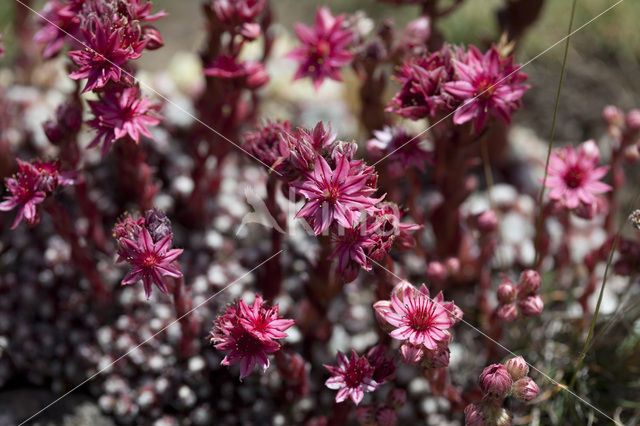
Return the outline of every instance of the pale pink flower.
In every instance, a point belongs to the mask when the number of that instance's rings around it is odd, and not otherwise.
[[[575,149],[571,146],[556,149],[551,155],[548,167],[548,175],[545,186],[550,189],[549,198],[559,202],[569,209],[574,209],[582,203],[591,205],[597,202],[596,194],[601,194],[611,190],[610,186],[600,181],[607,173],[609,166],[597,167],[599,160],[599,150],[593,141],[587,141]]]
[[[409,285],[403,292],[401,300],[395,292],[391,296],[390,304],[381,305],[379,301],[373,306],[378,312],[394,329],[390,332],[390,336],[401,341],[405,341],[414,346],[422,345],[425,349],[434,350],[438,347],[438,342],[447,341],[450,337],[448,330],[454,323],[454,313],[446,310],[441,301],[437,302],[429,297],[429,292],[423,284],[419,291]]]

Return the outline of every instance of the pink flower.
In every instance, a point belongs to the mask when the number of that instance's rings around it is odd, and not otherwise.
[[[555,149],[550,158],[548,168],[548,175],[545,186],[550,189],[548,198],[562,203],[566,208],[573,209],[579,206],[580,202],[591,205],[598,202],[595,194],[605,193],[611,190],[610,186],[599,180],[606,175],[609,166],[597,167],[599,160],[599,150],[593,141],[587,141],[580,145],[577,150],[571,146]]]
[[[345,401],[349,397],[357,406],[362,400],[365,392],[372,392],[376,390],[379,385],[372,377],[374,370],[365,357],[359,357],[353,349],[349,358],[341,352],[338,352],[337,359],[338,367],[325,365],[325,367],[333,375],[324,383],[329,389],[338,390],[335,400],[338,403]]]
[[[68,53],[74,62],[79,66],[78,70],[68,75],[75,80],[87,78],[87,83],[82,93],[103,87],[110,81],[119,82],[121,77],[121,69],[129,59],[134,59],[140,56],[128,48],[124,48],[122,39],[123,35],[122,29],[116,30],[107,30],[102,22],[97,18],[92,20],[93,32],[85,28],[81,30],[85,40],[85,49],[72,51]]]
[[[279,121],[267,121],[254,131],[244,135],[243,147],[249,152],[270,167],[274,167],[284,161],[282,147],[284,143],[282,138],[291,133],[291,127],[288,121],[281,122]]]
[[[327,230],[334,220],[344,228],[351,228],[359,221],[361,210],[372,214],[375,210],[375,204],[384,197],[378,199],[369,197],[377,190],[366,183],[372,177],[366,173],[358,173],[357,167],[353,166],[348,158],[343,155],[339,155],[336,161],[336,168],[332,170],[326,160],[320,156],[316,157],[314,170],[305,174],[302,180],[295,185],[299,193],[309,200],[297,214],[296,218],[305,217],[310,218],[314,231],[318,235]]]
[[[383,130],[373,131],[375,138],[371,139],[366,143],[367,151],[372,160],[378,160],[384,157],[388,159],[388,167],[391,177],[396,178],[400,178],[406,175],[408,168],[414,167],[424,173],[426,172],[425,163],[431,163],[432,161],[430,152],[422,146],[420,138],[414,137],[406,133],[402,128],[398,127],[392,128],[386,125]]]
[[[227,25],[240,24],[252,21],[257,18],[264,9],[266,4],[266,0],[213,0],[211,7],[219,20]]]
[[[234,57],[224,56],[220,56],[203,71],[205,75],[217,77],[223,79],[232,80],[239,84],[244,84],[251,88],[255,89],[264,85],[269,81],[269,77],[265,69],[264,64],[256,61],[246,61],[238,62]]]
[[[44,58],[48,59],[59,53],[63,46],[68,33],[76,37],[80,26],[80,19],[78,7],[61,3],[56,0],[49,0],[45,5],[41,13],[45,19],[41,19],[42,28],[34,35],[34,41],[38,43],[46,43],[43,54]]]
[[[322,7],[317,10],[314,29],[300,23],[295,23],[294,28],[303,45],[291,51],[287,56],[298,61],[300,65],[293,79],[298,79],[309,76],[313,81],[316,91],[327,77],[341,82],[339,69],[353,60],[353,55],[345,48],[353,38],[353,32],[343,27],[345,15],[333,16],[328,8]]]
[[[33,225],[38,223],[39,219],[37,215],[36,206],[44,201],[46,194],[41,187],[43,176],[30,164],[17,159],[18,167],[18,171],[16,175],[5,179],[7,188],[11,195],[5,196],[5,200],[0,205],[0,211],[10,211],[18,206],[18,211],[11,229],[15,229],[23,218],[28,225]]]
[[[332,239],[335,248],[329,257],[331,259],[338,258],[338,270],[340,274],[345,274],[351,264],[354,263],[359,265],[366,270],[371,270],[371,263],[368,258],[368,249],[376,243],[371,237],[382,223],[375,221],[366,221],[353,228],[341,228],[339,231],[332,234]],[[349,282],[348,278],[356,278],[358,273],[353,277],[345,277],[345,282]],[[359,267],[355,270],[359,271]]]
[[[223,351],[230,351],[220,364],[229,366],[240,362],[240,380],[251,373],[255,365],[259,366],[264,373],[270,364],[267,354],[277,352],[281,346],[273,340],[287,337],[284,331],[294,324],[294,320],[280,318],[277,305],[269,308],[265,308],[262,296],[256,295],[253,305],[249,306],[242,299],[235,305],[228,306],[226,310],[215,319],[214,326],[209,337],[211,342],[215,345],[216,349]]]
[[[374,307],[380,316],[394,328],[389,334],[392,337],[417,347],[423,346],[426,350],[435,350],[440,342],[447,342],[450,337],[448,330],[454,323],[455,309],[446,310],[444,305],[441,301],[441,293],[436,299],[430,300],[428,288],[423,284],[419,291],[407,284],[401,292],[402,300],[394,290],[390,301],[377,302]]]
[[[464,102],[455,112],[453,120],[455,124],[462,124],[474,119],[474,129],[478,134],[484,127],[489,115],[496,116],[509,124],[511,113],[520,106],[520,99],[530,86],[521,83],[527,79],[527,75],[519,71],[519,66],[514,66],[512,57],[501,59],[497,49],[494,45],[484,56],[475,46],[470,46],[466,56],[466,60],[453,60],[456,71],[456,81],[444,83],[444,90]]]
[[[98,101],[88,101],[95,118],[88,123],[99,132],[88,147],[97,146],[102,140],[102,155],[105,156],[113,142],[128,135],[133,140],[138,144],[140,134],[153,138],[146,126],[156,126],[162,119],[155,113],[159,106],[150,104],[150,100],[140,96],[140,91],[135,87],[109,90],[102,94]]]
[[[74,184],[73,173],[60,171],[60,163],[56,161],[44,162],[40,160],[35,160],[29,164],[17,158],[18,172],[13,176],[5,179],[7,188],[11,195],[5,196],[5,200],[0,205],[0,211],[8,211],[18,207],[18,211],[11,229],[15,229],[22,219],[27,225],[36,225],[39,221],[37,209],[37,205],[43,202],[46,196],[51,193],[60,185],[65,186]]]
[[[412,57],[403,63],[395,77],[403,86],[390,102],[387,111],[392,111],[404,117],[416,120],[421,119],[434,114],[438,111],[447,112],[453,109],[454,96],[442,90],[445,83],[452,80],[454,75],[454,68],[452,62],[452,57],[460,57],[464,55],[459,49],[444,45],[441,50],[435,52],[425,57]]]
[[[119,249],[117,263],[125,260],[133,267],[125,276],[122,281],[122,285],[130,285],[142,279],[147,300],[151,296],[153,283],[163,293],[168,294],[165,278],[167,276],[177,278],[183,277],[181,271],[173,263],[183,251],[182,249],[171,249],[172,241],[172,234],[167,235],[155,243],[147,227],[142,227],[136,241],[124,236],[118,240]]]

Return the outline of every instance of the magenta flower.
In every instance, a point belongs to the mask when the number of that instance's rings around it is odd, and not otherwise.
[[[595,194],[605,193],[611,190],[610,186],[599,180],[606,175],[609,166],[597,167],[599,160],[599,150],[593,141],[587,141],[580,145],[577,150],[571,146],[555,149],[550,158],[548,168],[548,175],[545,186],[550,189],[548,197],[563,204],[566,208],[573,209],[582,204],[591,205],[598,202]]]
[[[495,45],[484,55],[474,46],[470,46],[466,56],[466,60],[453,60],[456,72],[456,80],[444,84],[444,90],[464,102],[456,111],[453,119],[455,124],[461,124],[474,120],[474,129],[478,134],[484,127],[489,115],[496,116],[509,124],[511,113],[519,107],[521,98],[530,86],[521,83],[528,78],[526,74],[519,71],[519,66],[514,66],[512,56],[502,60]]]
[[[446,342],[451,338],[448,329],[455,323],[456,316],[461,314],[441,301],[441,293],[433,301],[429,296],[429,292],[424,283],[418,292],[413,286],[406,284],[399,292],[393,291],[390,301],[380,301],[373,305],[378,315],[391,326],[390,336],[416,347],[422,346],[428,350],[435,350],[440,342]]]
[[[375,211],[375,204],[383,199],[370,198],[370,195],[377,190],[366,183],[372,177],[366,173],[358,174],[354,167],[346,156],[340,154],[336,161],[336,168],[332,170],[326,160],[320,156],[316,158],[314,170],[305,174],[304,178],[296,186],[299,193],[306,197],[308,201],[295,217],[307,217],[311,219],[314,232],[318,235],[327,230],[334,220],[344,228],[351,228],[359,221],[361,210],[371,214]]]
[[[238,62],[235,58],[226,56],[219,56],[216,60],[203,70],[203,74],[233,81],[238,85],[243,84],[252,89],[256,89],[268,83],[269,77],[264,66],[261,62],[253,61],[244,61]]]
[[[211,7],[219,20],[223,23],[231,25],[237,24],[236,25],[252,21],[257,18],[264,9],[266,4],[266,0],[213,0]]]
[[[332,234],[333,243],[335,248],[329,257],[331,259],[338,258],[338,270],[346,283],[356,278],[359,271],[358,265],[367,270],[371,270],[371,263],[368,257],[369,249],[377,242],[371,238],[375,232],[382,224],[377,221],[366,221],[353,228],[342,228],[337,232]]]
[[[282,147],[285,143],[282,138],[291,133],[291,127],[288,121],[281,122],[279,121],[266,121],[256,130],[244,135],[243,147],[249,152],[270,167],[275,167],[276,164],[284,161]]]
[[[18,167],[18,171],[16,175],[5,179],[7,189],[10,193],[0,205],[0,211],[9,211],[17,207],[18,209],[17,214],[11,229],[15,229],[23,218],[27,225],[34,225],[38,223],[39,219],[37,215],[36,206],[44,201],[46,194],[41,187],[43,176],[30,164],[17,159]]]
[[[7,188],[10,193],[0,205],[0,211],[9,211],[17,207],[18,211],[11,229],[15,229],[22,219],[27,225],[36,225],[40,219],[37,210],[37,205],[43,202],[48,194],[52,193],[59,185],[65,186],[74,184],[74,173],[60,171],[60,163],[56,161],[44,162],[40,160],[35,160],[29,164],[17,158],[18,172],[13,176],[5,179]]]
[[[369,363],[366,357],[359,357],[353,349],[349,358],[341,352],[338,352],[337,359],[338,366],[332,366],[324,365],[333,376],[324,383],[329,389],[338,390],[335,400],[338,403],[345,401],[349,397],[357,405],[362,401],[365,392],[373,392],[380,386],[372,377],[374,369]]]
[[[91,20],[93,31],[91,32],[85,28],[81,30],[85,40],[85,49],[72,51],[68,53],[71,58],[80,68],[76,71],[71,73],[69,77],[75,80],[87,78],[87,83],[82,93],[98,88],[102,88],[110,81],[119,82],[121,77],[121,69],[129,59],[135,59],[141,55],[130,48],[123,48],[123,29],[113,30],[107,30],[102,22],[98,18]]]
[[[300,65],[293,79],[299,79],[307,76],[312,78],[316,91],[327,77],[341,82],[339,69],[353,60],[353,56],[345,47],[352,41],[354,34],[348,29],[342,27],[346,15],[333,16],[328,8],[322,7],[317,10],[314,28],[301,23],[295,23],[294,28],[303,45],[291,51],[287,56],[298,61]]]
[[[230,351],[220,364],[229,366],[240,362],[240,380],[251,373],[255,365],[259,366],[264,373],[270,364],[267,354],[277,352],[281,345],[273,340],[287,337],[284,331],[294,324],[294,319],[282,319],[279,315],[277,304],[269,308],[264,307],[262,296],[256,295],[253,305],[249,307],[242,299],[235,305],[228,306],[226,310],[214,320],[214,326],[209,336],[210,340],[219,351]]]
[[[34,35],[34,41],[38,43],[45,43],[45,48],[43,54],[44,58],[48,59],[59,53],[63,46],[68,33],[74,36],[77,36],[80,24],[79,8],[73,5],[63,4],[56,0],[49,0],[45,5],[41,13],[45,19],[41,19],[42,28]]]
[[[98,101],[88,101],[95,118],[88,123],[99,132],[88,147],[97,146],[102,140],[102,155],[105,156],[113,142],[128,135],[133,140],[138,144],[140,134],[153,138],[146,126],[155,126],[162,120],[156,113],[159,106],[150,104],[150,100],[140,96],[140,90],[134,87],[117,90],[110,90],[101,95]]]
[[[424,173],[426,172],[425,163],[431,163],[432,161],[430,152],[422,145],[420,138],[409,135],[402,128],[398,127],[392,128],[386,125],[383,130],[373,131],[375,138],[371,139],[366,143],[367,151],[372,160],[376,161],[386,157],[388,161],[387,167],[392,178],[400,178],[405,176],[408,168],[414,167]]]
[[[172,241],[172,234],[167,235],[155,243],[148,229],[143,226],[139,232],[137,240],[133,240],[127,237],[123,237],[118,240],[119,249],[117,263],[121,262],[126,260],[133,268],[126,274],[121,283],[123,285],[129,285],[142,280],[147,299],[149,299],[152,291],[152,284],[155,284],[158,289],[165,294],[168,294],[165,278],[167,276],[177,278],[183,277],[181,271],[173,263],[183,251],[182,249],[171,249]]]

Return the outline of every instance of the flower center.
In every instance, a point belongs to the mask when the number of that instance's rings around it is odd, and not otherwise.
[[[493,79],[487,76],[483,76],[476,84],[477,90],[477,96],[484,99],[491,98],[496,90],[497,86],[493,81]]]
[[[365,371],[359,364],[354,366],[349,366],[345,372],[344,377],[346,384],[348,388],[354,388],[359,386],[362,382],[365,372]]]
[[[416,311],[410,319],[411,327],[417,331],[425,331],[431,328],[432,322],[432,310],[428,308],[426,309],[420,309]]]
[[[570,188],[574,189],[580,187],[584,182],[585,175],[584,170],[578,167],[574,166],[569,168],[564,177],[565,184]]]
[[[325,58],[329,56],[331,48],[330,44],[325,40],[319,40],[315,47],[315,51],[317,55],[321,58]]]
[[[157,262],[157,259],[154,253],[147,253],[143,258],[143,266],[146,268],[150,269],[155,267]]]
[[[262,349],[263,345],[260,340],[253,336],[249,332],[243,331],[241,335],[236,338],[236,350],[242,354],[248,355],[249,354],[254,354],[260,352]]]

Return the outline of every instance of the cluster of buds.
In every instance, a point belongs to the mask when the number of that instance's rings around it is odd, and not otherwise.
[[[349,357],[341,352],[337,353],[337,366],[333,366],[325,365],[325,368],[333,375],[324,383],[329,389],[338,390],[335,400],[338,403],[342,402],[349,398],[357,405],[362,401],[365,393],[375,391],[381,385],[394,377],[395,369],[393,358],[387,358],[385,352],[384,346],[378,345],[369,350],[365,356],[359,356],[353,349]]]
[[[385,402],[378,402],[374,404],[367,404],[358,407],[356,411],[356,418],[360,425],[365,426],[395,426],[397,423],[397,411],[405,405],[406,401],[406,391],[400,388],[395,388],[388,392]]]
[[[390,300],[378,301],[373,305],[377,319],[382,328],[393,338],[402,342],[400,352],[403,360],[410,365],[420,364],[425,369],[445,367],[449,365],[449,350],[448,346],[452,338],[449,329],[462,319],[462,311],[452,302],[445,302],[442,292],[432,299],[427,288],[423,283],[419,290],[406,281],[402,281],[393,289]]]
[[[0,211],[9,211],[17,208],[17,213],[11,229],[15,229],[21,221],[32,227],[40,222],[41,214],[37,206],[43,202],[59,186],[73,185],[75,173],[60,171],[60,163],[56,161],[47,161],[35,160],[27,163],[17,158],[18,171],[14,176],[5,178],[6,187],[9,193],[0,204]]]
[[[603,109],[603,118],[607,125],[608,131],[613,140],[616,145],[615,148],[623,150],[625,159],[631,162],[636,162],[640,157],[640,110],[636,109],[631,110],[625,113],[616,106],[608,105]]]
[[[122,285],[130,285],[142,280],[147,300],[151,295],[153,284],[164,294],[168,294],[166,277],[181,278],[182,274],[176,260],[184,250],[180,249],[172,249],[173,235],[170,221],[162,211],[153,209],[146,212],[144,217],[137,217],[127,214],[114,226],[113,235],[117,242],[118,250],[116,264],[125,261],[133,267],[125,276],[122,281]]]
[[[479,383],[483,396],[483,400],[468,405],[465,409],[465,426],[488,426],[492,425],[511,426],[513,416],[508,410],[502,407],[504,399],[511,395],[521,402],[530,402],[538,395],[539,389],[536,383],[528,376],[529,367],[523,357],[517,356],[508,360],[503,364],[494,364],[485,368],[479,378]]]
[[[300,127],[291,133],[289,122],[267,122],[257,130],[245,136],[245,147],[254,155],[277,172],[297,196],[307,201],[295,217],[304,218],[316,235],[329,235],[335,247],[330,257],[338,259],[338,269],[345,282],[353,281],[361,269],[370,270],[372,260],[381,261],[393,247],[404,251],[416,243],[410,233],[421,226],[401,222],[401,212],[396,204],[382,201],[385,196],[375,197],[377,178],[374,168],[354,158],[358,144],[339,141],[320,121],[312,131]]]
[[[521,312],[524,316],[537,316],[542,310],[544,305],[542,299],[538,293],[542,283],[540,275],[535,270],[526,270],[521,275],[517,285],[512,282],[508,277],[504,276],[502,281],[497,290],[497,296],[499,305],[496,309],[496,314],[501,321],[508,322],[513,322]]]
[[[404,117],[416,120],[439,114],[445,114],[455,111],[453,122],[460,125],[473,120],[476,134],[482,130],[490,116],[496,117],[509,124],[511,113],[521,106],[521,98],[530,86],[522,83],[528,78],[513,61],[513,57],[501,58],[497,47],[493,46],[483,55],[476,47],[470,46],[466,52],[460,47],[445,45],[441,49],[427,56],[409,57],[398,71],[397,79],[403,86],[392,100],[388,109]]]
[[[220,363],[228,366],[240,363],[240,380],[252,373],[254,366],[258,365],[264,374],[270,364],[268,355],[277,352],[281,346],[276,340],[284,338],[288,335],[284,331],[294,324],[294,320],[280,318],[278,304],[267,308],[261,296],[256,295],[251,307],[241,298],[237,303],[227,306],[223,313],[217,317],[209,336],[210,341],[219,351],[230,351]]]
[[[157,111],[159,107],[150,103],[149,99],[143,97],[133,78],[133,68],[129,61],[140,58],[144,49],[151,50],[161,47],[163,43],[160,33],[150,23],[167,15],[163,12],[151,14],[151,3],[146,0],[72,1],[59,2],[52,0],[45,5],[43,12],[43,27],[35,36],[35,40],[46,44],[44,57],[54,57],[68,40],[76,49],[67,53],[78,67],[68,76],[74,80],[87,79],[83,92],[93,91],[99,100],[89,102],[95,118],[88,122],[99,133],[89,147],[102,143],[102,154],[106,154],[113,142],[125,138],[138,143],[140,134],[152,138],[146,126],[156,126],[160,121]],[[54,140],[58,139],[55,129],[50,125],[48,136]]]

